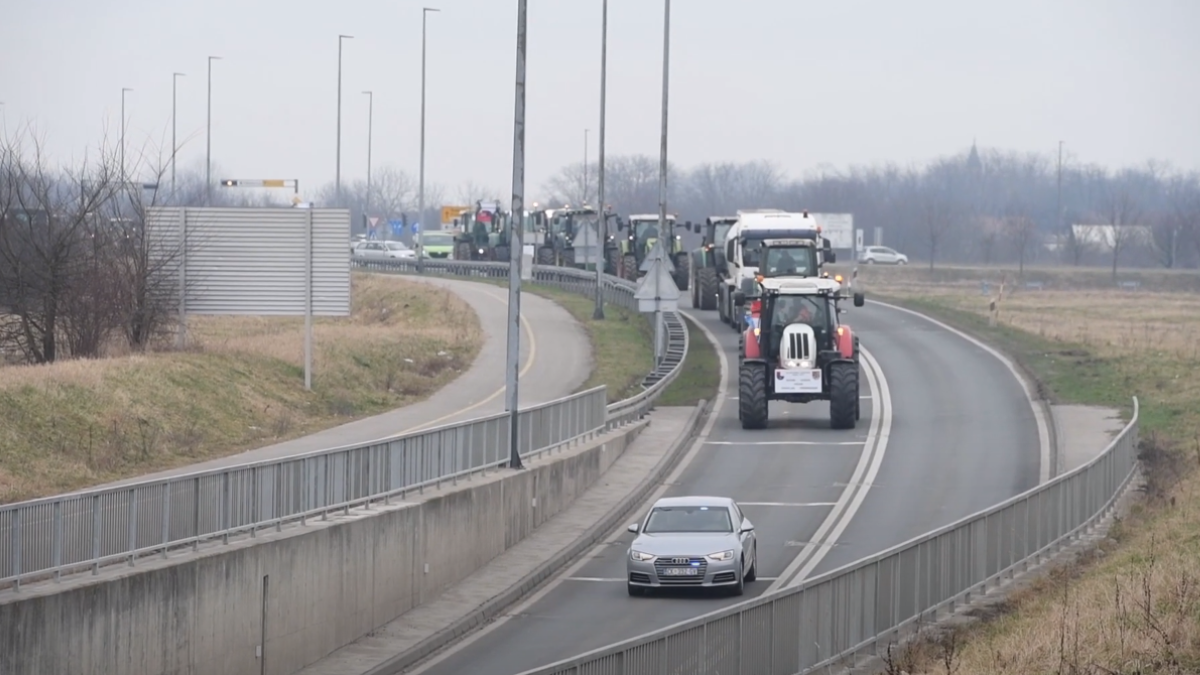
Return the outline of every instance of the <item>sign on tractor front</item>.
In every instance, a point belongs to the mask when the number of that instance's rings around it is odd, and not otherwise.
[[[818,369],[776,369],[775,374],[775,392],[782,394],[809,394],[822,392],[822,371]]]

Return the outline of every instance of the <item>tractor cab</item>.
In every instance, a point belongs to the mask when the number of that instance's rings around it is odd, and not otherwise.
[[[859,418],[858,340],[849,326],[841,323],[839,302],[844,299],[840,278],[759,277],[746,283],[746,290],[735,291],[734,302],[739,307],[745,307],[749,299],[750,322],[741,337],[739,385],[739,416],[745,429],[766,428],[768,416],[768,401],[775,400],[802,403],[818,400],[829,400],[831,427],[839,429],[853,428]],[[861,292],[853,295],[854,306],[862,307],[865,301]],[[747,298],[747,289],[754,297]]]
[[[660,222],[659,214],[630,215],[626,220],[618,220],[618,230],[626,234],[620,244],[621,260],[620,276],[635,282],[641,275],[640,267],[655,244],[661,240],[664,251],[673,262],[675,270],[672,276],[680,290],[688,290],[690,283],[690,263],[688,254],[683,250],[682,237],[674,233],[675,228],[684,227],[690,230],[692,226],[691,222],[678,223],[675,215],[667,214],[665,223]]]

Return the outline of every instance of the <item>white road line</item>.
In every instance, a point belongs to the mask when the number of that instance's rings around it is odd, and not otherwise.
[[[1022,387],[1033,412],[1039,436],[1040,452],[1039,484],[1047,482],[1050,478],[1052,452],[1048,421],[1045,416],[1045,412],[1036,400],[1034,386],[1019,370],[1010,358],[978,339],[945,323],[919,312],[895,305],[873,300],[872,303],[918,317],[958,336],[988,353],[1005,365]]]
[[[420,675],[455,654],[467,648],[479,639],[507,623],[512,617],[527,613],[530,608],[556,589],[561,583],[577,575],[583,567],[603,552],[612,548],[608,542],[625,533],[627,524],[619,524],[602,542],[583,555],[573,564],[524,600],[511,607],[484,627],[448,646],[408,672],[408,675]],[[652,504],[679,481],[685,471],[704,447],[707,438],[723,410],[727,396],[729,366],[725,350],[717,336],[699,321],[694,319],[693,324],[703,332],[718,355],[720,371],[719,388],[709,418],[687,453],[663,482],[642,504],[647,505]]]
[[[739,506],[787,507],[821,507],[834,506],[837,502],[819,502],[797,503],[773,502],[746,502],[738,501]]]
[[[806,545],[767,591],[769,593],[796,583],[825,556],[845,527],[863,502],[856,497],[859,493],[865,498],[870,486],[858,487],[859,483],[870,483],[882,462],[885,453],[892,420],[890,392],[881,368],[870,352],[864,348],[860,351],[865,366],[864,370],[870,390],[878,397],[872,400],[872,410],[866,443],[854,472],[833,508]],[[870,477],[862,479],[867,472]]]
[[[761,441],[755,442],[733,441],[707,441],[705,445],[736,446],[859,446],[864,445],[867,441],[831,442],[807,441]]]
[[[566,577],[565,581],[599,582],[602,583],[621,583],[626,581],[625,577],[615,578],[593,577]],[[777,579],[777,577],[770,577],[761,576],[757,577],[757,581],[773,581]]]

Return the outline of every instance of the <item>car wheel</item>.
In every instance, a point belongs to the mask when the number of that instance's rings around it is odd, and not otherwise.
[[[905,265],[907,261],[903,259],[899,259],[897,262],[898,265]]]
[[[643,596],[645,590],[641,587],[634,586],[633,584],[627,584],[627,591],[629,596],[634,597],[639,597]]]
[[[744,595],[745,587],[745,582],[746,582],[744,569],[738,571],[739,572],[736,585],[732,586],[730,589],[730,594],[735,597]]]
[[[873,258],[869,258],[866,260],[866,264],[875,264],[875,260]]]
[[[756,542],[752,550],[754,554],[753,557],[753,562],[745,577],[745,582],[750,583],[756,581],[757,577],[757,555]]]

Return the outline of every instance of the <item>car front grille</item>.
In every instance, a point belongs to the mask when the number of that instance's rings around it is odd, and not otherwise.
[[[449,256],[449,252],[429,252],[428,255],[432,258],[439,258],[444,259]]]
[[[677,556],[679,557],[660,557],[655,562],[655,569],[659,582],[664,585],[702,585],[707,569],[707,562],[705,558],[701,557]],[[681,569],[693,568],[697,570],[696,574],[684,576],[673,574],[667,570]]]

